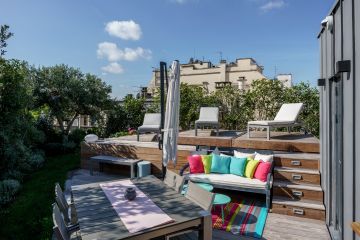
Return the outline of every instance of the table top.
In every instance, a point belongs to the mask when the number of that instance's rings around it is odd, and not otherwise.
[[[81,236],[83,240],[95,239],[125,239],[142,235],[159,229],[162,230],[193,221],[198,221],[204,217],[204,213],[203,209],[166,185],[154,176],[148,176],[140,179],[132,179],[131,181],[159,207],[175,221],[171,223],[153,228],[144,230],[136,233],[129,233],[127,229],[123,223],[98,183],[73,186],[72,190],[75,206],[77,213]]]
[[[229,196],[222,194],[220,194],[216,193],[215,196],[214,200],[213,205],[224,205],[230,203],[231,199]]]

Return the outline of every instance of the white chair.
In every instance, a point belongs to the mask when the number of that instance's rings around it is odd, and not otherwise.
[[[201,106],[199,119],[195,121],[195,136],[197,136],[197,131],[198,127],[212,127],[216,128],[217,132],[217,137],[219,134],[219,108],[217,107],[202,107]]]
[[[276,116],[274,120],[270,120],[252,121],[248,122],[247,130],[248,132],[248,138],[250,138],[250,129],[253,128],[266,128],[267,130],[267,140],[271,139],[270,138],[270,132],[271,128],[287,127],[289,133],[291,129],[291,128],[297,126],[301,126],[302,124],[301,123],[297,121],[299,115],[303,107],[303,103],[287,103],[282,105]]]
[[[176,192],[181,193],[181,191],[182,191],[185,178],[167,169],[166,172],[164,179],[164,183],[175,190]]]
[[[185,195],[186,199],[187,198],[198,205],[210,214],[215,196],[215,194],[204,189],[198,186],[194,183],[190,181],[189,181],[188,185],[188,189]],[[193,232],[199,230],[195,228],[187,230],[173,233],[166,236],[166,240],[170,240],[170,239],[180,235],[185,235]],[[213,229],[209,229],[210,232]]]
[[[80,239],[82,239],[81,238],[75,230],[72,230],[67,227],[63,217],[57,204],[54,203],[53,206],[53,212],[52,216],[53,218],[53,222],[54,226],[53,227],[53,231],[55,239],[60,240]]]
[[[67,227],[68,228],[72,230],[78,230],[79,226],[77,220],[77,216],[74,204],[72,203],[69,204],[66,199],[64,194],[58,182],[55,185],[55,200],[57,205],[63,216],[64,221]]]
[[[158,138],[161,131],[160,126],[161,118],[161,114],[159,113],[146,113],[144,117],[143,125],[138,128],[137,133],[137,141],[139,141],[140,133],[152,132],[156,132]]]

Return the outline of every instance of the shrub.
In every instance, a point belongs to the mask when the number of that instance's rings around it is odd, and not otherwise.
[[[0,205],[3,205],[8,203],[14,199],[14,197],[16,194],[20,189],[20,182],[16,180],[12,179],[5,179],[7,180],[0,181]]]
[[[85,135],[86,137],[87,132],[85,130],[77,128],[78,129],[75,129],[70,132],[68,140],[75,143],[78,147],[79,145],[80,144],[82,140],[83,142]]]

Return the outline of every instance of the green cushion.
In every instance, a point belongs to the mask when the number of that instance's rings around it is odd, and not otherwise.
[[[247,161],[247,158],[245,157],[239,158],[235,157],[231,157],[230,167],[229,169],[231,174],[232,174],[240,176],[244,176],[245,169]]]
[[[221,156],[216,154],[212,154],[211,172],[212,173],[219,173],[228,174],[229,172],[229,168],[231,160],[231,157],[229,156]]]
[[[259,163],[259,161],[258,160],[248,159],[247,162],[245,171],[245,175],[247,178],[251,178],[252,179],[256,169]]]
[[[204,170],[205,174],[209,174],[211,172],[212,156],[213,155],[201,155],[202,161],[204,166]]]

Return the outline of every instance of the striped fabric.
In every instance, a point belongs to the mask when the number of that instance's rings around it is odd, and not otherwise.
[[[247,200],[243,200],[239,203],[232,203],[227,204],[224,210],[224,224],[222,223],[221,210],[220,206],[216,206],[212,213],[213,228],[216,229],[225,231],[230,232],[236,235],[250,236],[257,238],[261,238],[262,236],[266,221],[268,210],[264,202],[255,201]]]

